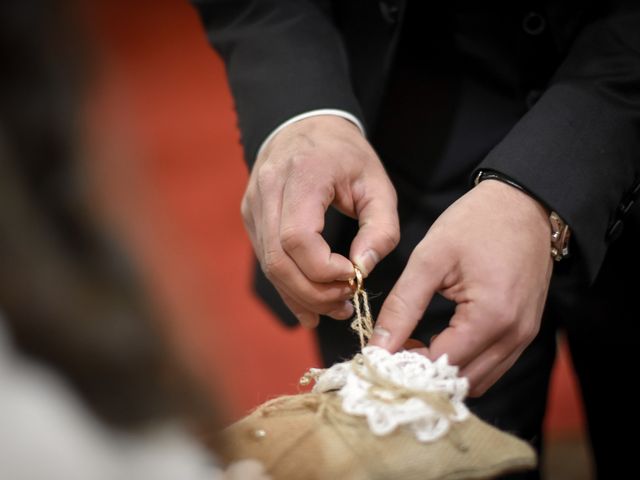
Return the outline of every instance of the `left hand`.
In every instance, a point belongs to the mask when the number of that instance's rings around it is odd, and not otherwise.
[[[458,304],[448,327],[434,339],[428,349],[419,349],[432,360],[448,353],[450,363],[459,366],[461,375],[469,377],[471,396],[481,395],[509,369],[538,332],[553,267],[550,252],[550,228],[547,212],[537,201],[515,188],[496,180],[485,180],[454,203],[439,217],[413,252],[404,271],[383,305],[371,343],[396,352],[408,338],[422,317],[433,295],[437,292]]]

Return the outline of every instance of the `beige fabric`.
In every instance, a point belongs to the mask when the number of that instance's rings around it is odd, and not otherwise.
[[[341,410],[340,400],[335,393],[310,393],[278,398],[264,404],[248,416],[226,429],[225,436],[235,459],[252,458],[261,461],[274,480],[380,480],[384,479],[405,480],[451,480],[492,478],[501,473],[535,467],[536,462],[535,453],[529,445],[513,436],[500,431],[472,415],[467,420],[455,424],[446,436],[435,442],[421,443],[407,430],[399,429],[386,436],[375,436],[370,432],[364,419],[347,415]]]

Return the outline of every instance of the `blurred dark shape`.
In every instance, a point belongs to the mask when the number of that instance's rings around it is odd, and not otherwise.
[[[76,159],[79,134],[79,111],[83,98],[87,67],[86,40],[72,14],[73,5],[68,2],[36,0],[3,0],[0,4],[0,63],[3,71],[0,77],[0,309],[14,339],[22,352],[53,367],[64,376],[100,418],[117,427],[139,427],[167,417],[197,416],[199,422],[211,422],[209,405],[179,365],[172,360],[160,331],[145,308],[123,258],[98,230],[88,208]]]

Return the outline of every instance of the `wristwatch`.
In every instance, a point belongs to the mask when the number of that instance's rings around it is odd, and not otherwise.
[[[551,257],[556,261],[560,261],[569,255],[569,244],[571,233],[569,226],[555,211],[550,209],[549,220],[551,228],[550,251]],[[546,205],[524,187],[508,176],[494,170],[479,170],[475,176],[474,181],[474,186],[484,180],[491,179],[498,180],[522,191],[539,202],[543,205]]]

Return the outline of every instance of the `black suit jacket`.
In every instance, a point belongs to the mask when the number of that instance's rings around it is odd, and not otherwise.
[[[506,9],[495,2],[441,2],[349,0],[326,1],[298,0],[195,0],[210,39],[224,59],[235,101],[247,161],[251,167],[260,144],[275,127],[295,115],[319,108],[345,109],[361,119],[400,193],[404,217],[411,219],[411,209],[427,210],[435,203],[435,211],[423,216],[430,220],[469,185],[468,180],[477,168],[491,168],[511,176],[564,218],[572,228],[573,267],[587,280],[595,279],[611,241],[620,234],[625,217],[640,189],[640,1],[515,1]],[[343,228],[329,224],[327,235],[347,241]],[[407,252],[413,247],[404,240]]]

